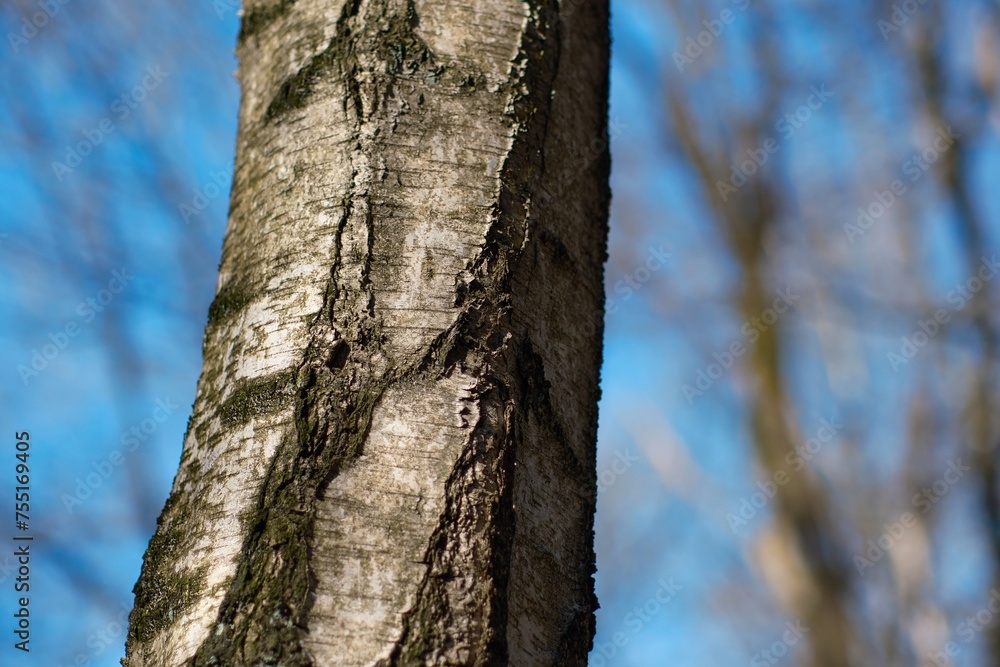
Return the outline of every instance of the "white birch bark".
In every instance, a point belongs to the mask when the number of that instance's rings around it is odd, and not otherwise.
[[[562,5],[550,0],[473,0],[465,5],[434,0],[257,0],[247,2],[238,47],[242,96],[230,215],[217,290],[204,340],[204,367],[178,473],[143,564],[123,663],[128,667],[197,665],[372,666],[433,665],[585,665],[593,631],[595,447],[609,169],[605,145],[608,41],[605,1]]]

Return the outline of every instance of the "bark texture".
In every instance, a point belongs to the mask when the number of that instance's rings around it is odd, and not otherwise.
[[[124,666],[234,665],[331,666],[474,665],[585,665],[593,633],[595,454],[609,167],[606,145],[608,22],[606,1],[479,0],[458,4],[434,0],[249,0],[245,7],[238,47],[242,96],[230,215],[217,289],[204,339],[204,366],[177,476],[147,553],[135,594]]]

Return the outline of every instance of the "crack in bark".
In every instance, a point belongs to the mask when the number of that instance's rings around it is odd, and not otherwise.
[[[506,627],[507,617],[506,592],[510,569],[509,561],[514,532],[514,516],[512,499],[516,438],[507,430],[513,427],[513,404],[505,386],[488,381],[481,384],[474,397],[480,406],[480,417],[447,483],[446,507],[430,540],[427,556],[428,572],[419,586],[415,606],[404,614],[404,629],[389,658],[378,663],[379,667],[399,667],[405,665],[425,665],[429,659],[436,665],[453,665],[443,654],[458,644],[474,650],[465,665],[507,665]],[[454,609],[447,585],[457,578],[471,580],[475,586],[465,601],[484,617],[468,610]],[[456,543],[458,530],[472,539],[474,550],[485,547],[486,553],[476,553],[488,563],[484,569],[479,562],[475,571],[462,559],[465,555]],[[458,614],[481,626],[472,628],[476,635],[469,637],[448,636],[461,626],[453,621]]]
[[[341,236],[354,211],[347,205],[336,235],[336,252],[322,306],[310,326],[310,344],[296,373],[295,432],[282,441],[270,464],[256,507],[244,520],[247,531],[241,559],[211,632],[190,662],[193,666],[249,664],[306,667],[314,663],[302,644],[317,582],[311,564],[317,504],[329,482],[362,452],[371,424],[372,413],[387,388],[399,379],[400,374],[372,365],[366,358],[351,354],[351,350],[377,351],[381,342],[377,322],[336,309],[335,304],[341,296]]]
[[[403,0],[402,13],[394,10],[400,0],[351,0],[344,5],[337,22],[335,34],[324,50],[311,58],[308,63],[283,82],[267,107],[264,117],[264,123],[278,122],[288,112],[305,107],[313,96],[317,84],[329,71],[337,71],[347,93],[343,109],[352,108],[359,122],[378,113],[380,105],[392,96],[394,79],[401,73],[412,74],[422,68],[437,77],[442,69],[435,66],[433,53],[412,29],[418,22],[413,0]],[[366,67],[361,61],[372,57],[379,67]],[[370,101],[371,109],[365,110],[365,98]],[[361,21],[356,20],[363,8],[365,12]]]
[[[429,664],[507,665],[508,594],[515,527],[513,493],[518,444],[521,439],[517,406],[531,403],[531,394],[547,387],[542,360],[533,350],[525,332],[516,332],[511,319],[511,276],[522,257],[532,224],[531,193],[544,172],[544,154],[532,148],[544,145],[551,105],[549,93],[559,67],[558,5],[555,1],[535,0],[529,3],[529,14],[520,49],[504,89],[510,97],[516,139],[501,171],[499,199],[484,246],[470,267],[471,281],[457,284],[455,305],[464,308],[454,325],[434,339],[420,366],[429,370],[437,365],[443,376],[459,366],[482,379],[476,395],[481,414],[446,484],[446,507],[431,538],[424,561],[429,565],[411,609],[404,613],[403,631],[388,658],[379,662],[377,667],[405,667]],[[579,659],[581,636],[593,630],[596,599],[592,589],[585,592],[586,608],[579,610],[565,632],[558,654]],[[472,581],[471,600],[455,601],[447,585],[458,577]],[[456,645],[472,650],[467,659],[454,664],[447,655]],[[455,616],[464,617],[473,628],[454,623]],[[583,466],[574,458],[576,474],[583,474]],[[473,635],[454,637],[456,630]],[[583,642],[589,651],[591,634]],[[465,602],[467,609],[453,608]]]

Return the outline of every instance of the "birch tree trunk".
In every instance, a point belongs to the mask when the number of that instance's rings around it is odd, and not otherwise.
[[[595,456],[609,166],[606,142],[608,27],[607,0],[471,0],[252,0],[246,3],[238,45],[242,94],[233,189],[219,280],[204,339],[204,364],[179,470],[145,557],[129,627],[126,667],[190,665],[376,666],[429,665],[585,665],[595,623],[593,528],[596,489]]]

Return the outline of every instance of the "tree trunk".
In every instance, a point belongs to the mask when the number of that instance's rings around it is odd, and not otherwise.
[[[475,0],[468,5],[432,0],[258,0],[246,2],[238,45],[242,97],[230,214],[217,289],[204,339],[204,364],[179,470],[145,558],[129,626],[126,667],[181,665],[387,666],[404,665],[583,665],[592,642],[596,599],[593,591],[596,409],[602,324],[609,160],[606,145],[608,20],[606,0]]]

